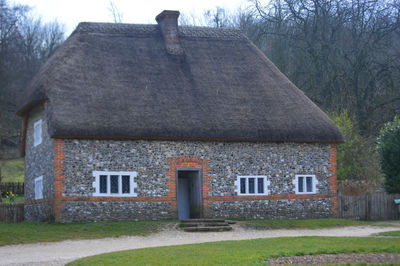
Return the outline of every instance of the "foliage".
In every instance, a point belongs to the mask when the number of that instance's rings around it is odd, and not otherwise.
[[[70,239],[90,239],[110,237],[117,237],[125,235],[129,236],[146,235],[159,231],[164,226],[175,223],[175,221],[162,220],[160,221],[138,221],[116,222],[103,222],[81,223],[53,223],[49,224],[43,223],[32,223],[28,222],[18,223],[10,223],[0,222],[0,246],[14,244],[18,244],[42,242],[49,242],[60,241]]]
[[[341,195],[346,196],[359,196],[367,194],[365,193],[370,193],[381,192],[383,187],[382,188],[383,182],[383,176],[382,179],[374,180],[357,180],[351,179],[343,180],[339,180],[337,184],[337,189],[340,193]]]
[[[2,203],[5,204],[15,204],[24,203],[24,196],[20,196],[14,195],[14,197],[12,201],[8,198],[6,197],[2,199]]]
[[[262,230],[275,229],[315,229],[330,228],[350,226],[365,225],[369,225],[373,222],[358,221],[354,220],[342,219],[310,219],[288,220],[273,220],[267,219],[265,220],[247,220],[239,222],[239,224],[245,227]]]
[[[385,176],[385,188],[388,193],[400,193],[400,116],[395,116],[394,121],[386,124],[382,129],[378,138],[377,148],[381,169]]]
[[[343,110],[341,113],[333,112],[331,116],[336,125],[340,128],[345,138],[345,142],[337,146],[337,175],[339,180],[361,180],[376,181],[382,179],[378,169],[378,165],[372,142],[369,141],[358,133],[358,129],[355,122],[348,114],[347,110]]]
[[[282,238],[259,239],[235,241],[225,241],[197,244],[140,249],[109,253],[80,259],[67,265],[180,265],[265,265],[265,259],[284,256],[298,256],[310,254],[367,253],[383,252],[388,253],[400,253],[400,247],[398,239],[376,238],[324,237],[286,237]]]
[[[15,195],[11,192],[6,192],[6,199],[12,204],[14,204],[16,199],[16,195]]]

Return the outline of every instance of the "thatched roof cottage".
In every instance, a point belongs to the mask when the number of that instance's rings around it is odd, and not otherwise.
[[[83,221],[215,217],[288,218],[335,216],[337,209],[336,184],[336,144],[343,142],[342,134],[326,114],[280,72],[268,58],[237,29],[193,27],[178,27],[178,11],[164,11],[156,17],[158,25],[114,24],[108,23],[80,23],[73,33],[48,61],[26,89],[18,113],[24,121],[22,130],[26,168],[26,220],[42,220],[54,217],[58,221]]]

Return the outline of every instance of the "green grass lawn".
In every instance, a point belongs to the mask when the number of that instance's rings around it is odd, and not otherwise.
[[[157,231],[164,226],[172,226],[178,221],[170,220],[163,220],[161,221],[149,221],[107,222],[79,223],[31,223],[27,222],[19,223],[10,223],[0,222],[0,246],[4,245],[43,242],[47,242],[60,241],[70,239],[90,239],[110,237],[117,237],[125,235],[146,235]],[[373,225],[377,224],[382,225],[382,222],[367,222],[338,219],[318,219],[314,220],[253,220],[239,221],[239,225],[262,229],[318,229],[344,226],[367,225]]]
[[[67,265],[172,265],[190,265],[194,264],[199,265],[265,265],[264,259],[285,256],[294,256],[310,254],[365,253],[379,252],[394,253],[400,253],[400,240],[391,238],[375,238],[371,237],[365,238],[335,237],[288,237],[282,238],[262,239],[235,241],[226,241],[210,243],[184,245],[176,246],[141,249],[109,253],[80,259]]]
[[[391,231],[387,232],[383,232],[378,234],[380,236],[387,236],[396,237],[400,237],[400,231]]]
[[[2,181],[0,182],[24,182],[24,161],[23,157],[18,159],[2,160],[0,162],[1,173],[2,177]]]
[[[147,235],[158,231],[165,226],[172,225],[178,221],[166,220],[162,220],[160,221],[141,221],[119,222],[104,222],[82,223],[68,223],[64,224],[60,223],[54,223],[50,224],[42,223],[30,223],[26,222],[20,223],[10,223],[0,222],[0,246],[12,244],[17,244],[41,242],[47,242],[60,241],[70,239],[90,239],[110,237],[117,237],[125,235],[131,236],[136,235]]]
[[[262,230],[275,229],[318,229],[339,227],[352,226],[368,225],[372,225],[376,222],[370,221],[362,221],[342,219],[309,219],[287,220],[268,220],[249,220],[239,221],[239,224],[244,227]]]

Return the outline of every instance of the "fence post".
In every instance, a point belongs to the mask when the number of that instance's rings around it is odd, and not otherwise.
[[[368,191],[365,195],[365,220],[371,220],[371,215],[372,199],[370,191],[369,193]]]
[[[2,201],[2,191],[1,187],[2,181],[2,177],[1,166],[0,168],[0,204]]]
[[[342,218],[343,214],[343,210],[341,209],[343,209],[342,205],[343,207],[342,200],[342,195],[340,191],[339,190],[338,195],[339,211],[339,217],[337,218]]]
[[[24,195],[24,182],[9,182],[5,183],[0,183],[0,191],[3,191],[3,193],[10,192],[11,192],[16,195]]]

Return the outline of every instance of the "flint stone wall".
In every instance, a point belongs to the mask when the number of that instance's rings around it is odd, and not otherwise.
[[[238,218],[261,219],[307,219],[331,217],[333,214],[331,210],[332,206],[331,199],[307,199],[269,200],[236,201],[228,202],[214,202],[208,207],[207,212],[208,216],[219,218]]]
[[[46,118],[46,114],[44,106],[39,106],[30,112],[27,125],[27,130],[25,154],[25,216],[25,220],[30,221],[35,221],[50,220],[53,215],[53,207],[51,202],[54,197],[54,140],[48,136],[48,128]],[[34,179],[40,176],[43,176],[43,201],[39,204],[30,204],[29,202],[35,199],[35,192]],[[34,132],[33,128],[35,123],[42,118],[42,141],[39,145],[34,146],[33,136]]]
[[[25,203],[24,208],[25,221],[48,222],[52,222],[54,221],[53,208],[53,204],[50,202],[45,201],[47,202],[32,203],[34,204]]]
[[[211,178],[209,196],[231,196],[236,195],[234,183],[239,175],[266,175],[270,183],[269,190],[271,194],[295,194],[295,187],[293,183],[296,174],[315,174],[318,181],[316,193],[330,193],[329,150],[330,144],[288,143],[217,142],[171,141],[117,140],[73,140],[65,139],[63,151],[65,155],[64,161],[65,189],[62,195],[75,197],[90,196],[95,192],[93,185],[94,179],[92,171],[134,171],[138,173],[135,179],[137,185],[136,192],[138,197],[165,197],[169,191],[167,173],[169,169],[168,161],[181,156],[190,157],[196,156],[203,159],[209,160],[210,169],[208,174]],[[229,202],[213,202],[206,211],[206,216],[225,217],[274,218],[326,217],[332,216],[332,202],[328,199],[311,199],[303,200],[294,200],[245,201]],[[103,220],[115,219],[120,220],[133,219],[152,219],[173,218],[177,215],[171,209],[168,203],[162,204],[158,202],[101,202],[78,201],[74,202],[66,202],[63,211],[64,221]]]
[[[130,201],[120,202],[92,202],[79,201],[75,202],[66,202],[64,207],[63,222],[80,222],[85,221],[89,222],[104,221],[134,220],[170,219],[174,218],[169,211],[171,207],[167,202],[134,202]]]

